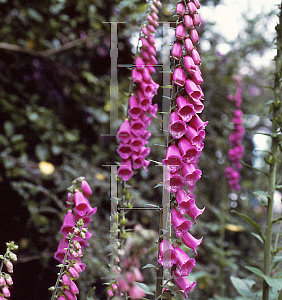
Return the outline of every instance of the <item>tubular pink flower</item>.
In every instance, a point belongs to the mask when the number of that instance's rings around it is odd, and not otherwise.
[[[139,102],[140,109],[141,108],[145,111],[150,107],[151,103],[151,97],[149,97],[145,96],[142,90],[140,89],[138,89],[137,92],[137,99]],[[139,117],[141,116],[143,112],[139,115]]]
[[[153,117],[156,118],[156,114],[158,110],[158,105],[156,102],[154,105],[150,105],[148,109],[145,111],[148,113]]]
[[[72,212],[72,210],[68,210],[68,211],[64,218],[63,224],[61,228],[60,233],[64,235],[66,237],[68,236],[69,232],[72,232],[74,227],[75,227],[75,220],[74,216]]]
[[[145,132],[146,128],[144,122],[140,119],[136,119],[138,120],[132,120],[130,121],[131,127],[131,131],[135,136],[139,136],[143,134]]]
[[[173,208],[171,212],[171,221],[175,231],[177,237],[180,238],[182,237],[184,233],[189,231],[191,227],[191,222],[184,217],[176,208]]]
[[[179,42],[175,42],[171,50],[171,54],[174,59],[179,60],[182,56],[182,44]]]
[[[175,13],[180,16],[184,16],[186,8],[185,10],[185,6],[183,2],[178,2],[180,3],[177,3],[176,7],[176,11]]]
[[[174,172],[181,168],[182,166],[182,158],[179,150],[175,144],[172,144],[174,145],[169,146],[166,152],[166,159],[164,159],[162,160],[162,164],[166,167],[168,171]]]
[[[88,183],[86,182],[88,181],[82,180],[81,187],[83,194],[88,197],[91,196],[92,192],[92,191]]]
[[[150,60],[150,56],[148,52],[148,51],[143,48],[142,48],[140,52],[141,54],[141,55],[145,61],[149,61]]]
[[[68,290],[64,290],[64,293],[67,299],[70,300],[76,300],[77,298],[74,294],[70,293],[72,292]]]
[[[148,27],[142,27],[142,29],[141,29],[143,34],[146,36],[148,36],[150,34],[147,28]]]
[[[208,123],[208,121],[205,122],[201,120],[201,118],[196,114],[194,114],[190,121],[190,126],[194,128],[197,132],[199,132],[205,129],[205,128]]]
[[[153,46],[155,46],[155,39],[153,35],[151,33],[148,37],[148,42]]]
[[[66,251],[67,250],[63,250],[67,248],[68,248],[69,242],[67,238],[65,237],[63,237],[60,241],[58,247],[58,248],[55,254],[54,253],[54,258],[58,260],[58,261],[62,263],[64,259]]]
[[[140,56],[137,56],[135,60],[135,66],[137,70],[137,71],[142,72],[144,67],[145,67],[145,64],[143,60]]]
[[[133,166],[133,168],[137,170],[138,169],[144,165],[144,157],[138,154],[134,153],[131,158],[132,158]]]
[[[195,147],[197,146],[192,145],[190,141],[184,137],[183,137],[179,140],[178,145],[178,146],[182,155],[182,162],[185,164],[193,164],[197,162],[198,158],[200,155],[201,151],[200,151]]]
[[[133,173],[132,168],[131,161],[128,159],[123,159],[120,164],[120,167],[118,169],[117,175],[123,179],[121,180],[127,181],[133,176],[134,172]]]
[[[201,95],[201,91],[200,90],[195,83],[191,79],[187,79],[185,84],[185,88],[187,93],[190,97],[197,99],[196,100],[200,99]]]
[[[189,232],[187,232],[183,234],[182,239],[182,240],[185,245],[193,250],[194,250],[194,251],[197,256],[197,252],[196,249],[201,243],[203,238],[202,238],[198,240],[192,236]]]
[[[189,54],[191,54],[193,49],[194,49],[194,47],[193,43],[189,37],[186,37],[184,41],[185,49]],[[194,65],[194,60],[193,63]]]
[[[183,178],[180,173],[181,172],[177,171],[173,173],[166,172],[166,177],[163,184],[164,184],[164,186],[169,192],[174,193],[178,191],[178,190],[183,188],[184,185]]]
[[[110,289],[107,290],[109,297],[113,297],[114,295],[113,291]]]
[[[196,71],[196,66],[194,62],[194,61],[190,55],[186,55],[186,57],[185,55],[183,59],[184,61],[184,67],[187,72],[192,73]]]
[[[190,37],[191,41],[192,39],[193,44],[197,44],[199,42],[199,38],[197,30],[193,28],[194,29],[191,29],[189,33]]]
[[[75,281],[71,281],[70,284],[70,292],[75,295],[79,294],[79,290],[77,286],[74,282]]]
[[[0,276],[0,286],[5,286],[6,285],[6,281],[4,277],[5,276]]]
[[[201,85],[203,83],[203,79],[200,73],[196,71],[197,72],[194,72],[190,73],[192,79],[197,85]]]
[[[142,71],[138,71],[135,67],[132,71],[132,78],[133,82],[138,83],[139,83],[143,80]]]
[[[63,285],[65,286],[69,286],[71,281],[68,275],[66,274],[65,273],[62,277]]]
[[[76,278],[80,277],[79,276],[79,275],[75,268],[73,267],[69,267],[68,271],[71,277]]]
[[[177,67],[174,71],[173,76],[173,80],[176,85],[180,86],[184,86],[186,79],[185,73],[184,72],[182,68],[181,67]]]
[[[200,26],[201,24],[201,20],[199,15],[198,14],[194,14],[193,16],[193,20],[194,26]]]
[[[191,165],[185,164],[181,169],[182,173],[184,177],[184,179],[188,187],[191,188],[195,186],[196,181],[200,179],[202,173],[201,170],[197,169],[195,169],[194,165],[190,164]]]
[[[181,276],[181,274],[179,270],[175,270],[174,272],[173,270],[173,276],[175,283],[183,292],[185,296],[185,298],[187,298],[190,291],[195,287],[196,283],[197,282],[192,282],[189,280],[188,280],[186,276]],[[191,3],[190,1],[189,3]]]
[[[136,119],[140,117],[140,116],[143,112],[142,108],[140,107],[137,99],[134,94],[132,94],[129,99],[129,108],[128,112],[130,116],[132,119]],[[130,127],[130,124],[129,125]]]
[[[143,80],[147,83],[151,83],[152,79],[152,78],[148,69],[147,68],[146,66],[143,70],[142,77],[143,75]]]
[[[58,299],[59,300],[67,300],[64,296],[60,295]],[[2,300],[1,297],[0,300]]]
[[[187,3],[187,6],[190,14],[196,14],[197,12],[197,8],[195,4],[191,1]]]
[[[199,0],[193,0],[194,3],[197,9],[200,9],[201,6]]]
[[[131,135],[130,128],[130,124],[128,119],[125,119],[123,123],[121,125],[117,134],[117,139],[124,143],[128,143],[130,141]]]
[[[168,128],[170,131],[174,139],[178,139],[182,137],[186,132],[187,131],[187,127],[186,123],[182,120],[181,119],[177,112],[173,112],[172,114],[171,112],[170,124]]]
[[[198,100],[188,96],[188,99],[189,103],[193,105],[195,112],[196,114],[197,112],[197,114],[202,112],[204,107],[203,102],[202,104],[201,100],[198,99]]]
[[[10,296],[10,292],[8,287],[7,286],[3,286],[5,287],[2,287],[2,292],[3,296],[9,298]]]
[[[172,264],[176,264],[177,260],[174,249],[170,242],[164,239],[163,239],[159,246],[159,258],[158,262],[165,268],[170,268],[174,265]]]
[[[195,266],[195,259],[190,259],[190,258],[186,253],[185,251],[184,251],[176,245],[175,248],[175,252],[177,259],[177,263],[176,263],[179,269],[180,274],[183,276],[188,276],[189,274]]]
[[[200,65],[201,63],[201,59],[199,54],[197,50],[195,49],[193,49],[191,53],[192,58],[194,62],[196,65]]]
[[[146,50],[149,44],[148,43],[148,42],[145,37],[141,37],[141,39],[140,39],[142,44],[142,48],[143,46]]]
[[[133,151],[131,146],[130,144],[126,144],[120,143],[119,148],[117,150],[118,154],[124,159],[128,159],[131,155]]]
[[[187,130],[185,136],[198,150],[202,150],[204,146],[204,144],[202,141],[204,140],[205,136],[205,132],[206,131],[202,130],[198,132],[192,127],[191,126],[187,126]]]
[[[159,18],[156,12],[152,12],[151,14],[154,19],[156,20],[160,19]]]
[[[185,38],[185,29],[183,24],[181,23],[177,25],[176,28],[175,33],[175,37],[179,40],[184,40]]]
[[[189,103],[187,99],[182,96],[178,96],[176,100],[178,110],[177,112],[179,116],[184,120],[182,121],[189,122],[194,115],[195,115],[195,111],[193,105]]]
[[[155,27],[151,24],[150,23],[147,27],[149,31],[149,32],[153,33],[157,32],[156,31]]]
[[[74,196],[75,209],[74,209],[77,214],[81,216],[85,216],[89,211],[91,208],[91,206],[87,198],[78,190],[76,190]]]
[[[187,14],[185,14],[184,19],[184,24],[186,29],[188,29],[188,30],[193,28],[194,26],[193,19],[191,15]]]

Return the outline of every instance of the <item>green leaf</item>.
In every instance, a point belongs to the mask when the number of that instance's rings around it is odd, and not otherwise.
[[[264,243],[263,239],[260,237],[261,236],[253,232],[251,234],[257,238],[261,243]]]
[[[232,276],[230,278],[232,282],[232,283],[240,295],[243,296],[244,299],[249,300],[255,300],[256,298],[254,294],[251,290],[251,288],[255,283],[255,281],[247,279],[242,279]]]
[[[265,237],[261,230],[261,229],[258,223],[253,220],[249,217],[244,214],[238,212],[234,210],[230,211],[233,212],[237,214],[248,223],[255,229],[262,239],[264,241],[265,241]]]
[[[154,293],[152,293],[149,289],[149,288],[146,284],[139,282],[135,282],[135,284],[137,284],[145,293],[150,295],[154,295]]]
[[[275,102],[273,101],[275,100],[270,100],[266,102],[265,105],[269,105]]]
[[[259,198],[264,206],[267,206],[268,202],[269,195],[264,191],[254,191],[253,194],[258,197],[259,197]]]
[[[152,264],[149,264],[145,265],[142,269],[148,268],[152,267],[158,270],[159,268]]]

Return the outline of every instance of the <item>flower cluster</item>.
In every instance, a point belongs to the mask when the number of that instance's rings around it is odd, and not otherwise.
[[[229,182],[230,188],[237,191],[241,189],[239,182],[241,177],[239,172],[242,167],[240,161],[244,153],[244,147],[242,144],[243,137],[245,131],[243,125],[243,113],[241,109],[242,97],[242,82],[240,77],[234,76],[234,80],[236,81],[237,87],[235,96],[231,95],[228,95],[228,99],[235,102],[236,109],[234,111],[233,119],[234,129],[233,133],[230,134],[229,139],[229,143],[231,147],[228,152],[228,157],[232,165],[227,167],[225,171],[225,175]]]
[[[173,207],[171,214],[172,223],[177,237],[182,239],[183,243],[197,254],[196,248],[201,243],[202,239],[197,240],[188,232],[191,227],[191,222],[184,217],[186,213],[195,221],[196,217],[202,213],[205,209],[199,209],[195,204],[193,192],[197,181],[201,176],[202,172],[197,168],[197,162],[204,145],[203,141],[205,137],[205,128],[208,122],[202,121],[198,114],[202,112],[204,106],[202,102],[204,96],[201,86],[203,81],[199,67],[201,60],[200,56],[196,48],[199,39],[196,27],[200,25],[200,19],[197,11],[200,7],[200,3],[196,0],[177,2],[176,13],[179,17],[176,25],[175,36],[175,41],[171,50],[171,54],[175,61],[175,68],[173,74],[173,82],[176,92],[172,100],[177,103],[172,103],[173,110],[170,117],[170,124],[168,128],[173,139],[167,149],[166,157],[162,162],[166,170],[163,184],[168,191],[175,194],[175,199],[177,203],[177,207]],[[160,249],[161,257],[159,262],[164,266],[170,267],[175,264],[177,267],[173,272],[175,283],[184,293],[186,297],[195,284],[190,282],[186,277],[195,264],[194,260],[189,258],[187,254],[177,246],[173,247],[169,242],[163,241],[170,244],[167,248],[171,254],[171,263],[167,264],[163,259],[163,244],[160,245]]]
[[[12,241],[7,243],[6,242],[7,248],[6,252],[4,255],[0,255],[0,259],[4,261],[1,263],[0,276],[0,285],[1,289],[0,296],[0,300],[5,300],[10,297],[10,292],[9,288],[13,283],[12,277],[8,274],[4,272],[2,272],[3,262],[5,265],[8,273],[13,273],[13,266],[12,261],[16,261],[17,259],[17,255],[11,251],[18,250],[18,246]]]
[[[157,108],[157,104],[152,105],[152,99],[157,92],[159,85],[153,81],[151,74],[155,73],[155,69],[153,66],[157,64],[157,61],[155,57],[156,53],[154,34],[158,25],[158,10],[156,6],[161,7],[161,1],[153,0],[154,4],[150,5],[150,12],[147,17],[148,22],[146,26],[142,27],[142,33],[140,38],[142,45],[141,50],[137,55],[135,59],[135,66],[132,72],[132,79],[137,88],[135,93],[132,93],[129,99],[128,119],[127,117],[121,125],[117,134],[117,139],[121,140],[117,151],[122,159],[117,175],[125,181],[129,180],[133,175],[132,166],[134,170],[142,167],[146,169],[150,162],[144,158],[150,153],[150,148],[145,146],[148,142],[151,132],[146,128],[151,124],[152,117],[156,118]]]
[[[77,299],[76,295],[80,292],[79,291],[76,285],[73,281],[79,277],[79,273],[85,269],[85,265],[81,261],[81,257],[83,256],[82,249],[90,244],[87,242],[94,233],[89,233],[86,227],[90,222],[92,217],[96,212],[97,208],[92,208],[87,197],[91,195],[92,191],[88,183],[82,177],[74,181],[73,185],[70,189],[74,193],[69,193],[67,199],[68,210],[65,216],[60,232],[63,236],[59,244],[57,251],[54,256],[62,265],[61,276],[61,281],[63,286],[59,295],[59,300],[72,300]],[[78,189],[76,181],[82,184]]]

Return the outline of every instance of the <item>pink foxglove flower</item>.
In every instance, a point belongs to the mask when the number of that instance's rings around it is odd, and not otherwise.
[[[166,159],[162,160],[162,163],[169,171],[174,172],[181,168],[182,166],[182,157],[179,150],[175,144],[174,144],[170,146],[169,146],[166,153]]]
[[[182,276],[179,270],[175,270],[174,272],[173,270],[173,276],[175,283],[180,289],[182,291],[183,291],[185,298],[187,298],[190,291],[195,287],[196,283],[197,282],[192,282],[189,280],[188,280],[186,276]]]

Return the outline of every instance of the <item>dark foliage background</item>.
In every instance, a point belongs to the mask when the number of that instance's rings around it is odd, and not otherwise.
[[[58,234],[65,212],[66,189],[75,177],[84,176],[92,188],[91,204],[99,209],[90,228],[94,234],[83,259],[88,267],[80,279],[80,299],[86,299],[86,293],[95,286],[95,299],[105,299],[109,239],[110,191],[110,167],[104,166],[114,164],[120,160],[116,152],[118,144],[115,137],[107,135],[110,131],[110,24],[101,22],[124,21],[128,23],[118,25],[118,64],[129,64],[134,61],[130,37],[137,32],[145,7],[145,1],[55,0],[50,1],[0,0],[0,7],[0,193],[0,253],[5,252],[5,241],[14,240],[19,244],[18,260],[14,268],[14,285],[11,289],[11,299],[24,300],[50,299],[49,287],[54,284],[57,274],[56,262],[53,258],[60,238]],[[231,43],[232,50],[224,56],[216,48],[225,39],[213,30],[213,24],[203,22],[199,30],[202,40],[209,42],[209,51],[203,51],[200,42],[199,49],[202,60],[201,69],[204,77],[205,109],[201,117],[209,122],[206,131],[205,147],[199,163],[204,177],[198,182],[197,195],[197,206],[206,208],[205,213],[199,218],[193,232],[196,237],[205,236],[197,257],[197,265],[191,277],[197,279],[197,286],[190,299],[235,299],[237,294],[231,285],[230,276],[247,277],[244,265],[261,266],[262,246],[251,234],[251,228],[234,214],[230,212],[232,208],[249,215],[262,225],[264,220],[264,207],[252,193],[258,189],[266,189],[265,179],[257,172],[245,166],[242,170],[242,190],[236,195],[229,191],[223,174],[227,163],[228,135],[231,130],[233,104],[227,100],[227,95],[235,92],[236,86],[232,78],[244,67],[250,71],[243,78],[243,111],[245,115],[246,136],[243,142],[246,149],[244,161],[250,165],[259,160],[265,168],[261,153],[254,155],[253,132],[261,130],[267,131],[269,124],[265,119],[268,110],[263,103],[272,98],[272,91],[261,86],[272,85],[271,73],[273,66],[270,61],[268,68],[257,68],[251,58],[254,53],[261,55],[272,44],[256,26],[260,21],[260,28],[266,25],[269,16],[261,15],[253,19],[245,19],[246,28],[244,33]],[[134,206],[143,206],[147,203],[160,205],[162,201],[162,189],[153,187],[162,181],[162,171],[151,163],[148,173],[138,172],[131,183]],[[145,229],[159,230],[159,213],[143,210],[142,214],[131,212],[128,216],[130,229],[140,222]],[[150,143],[152,160],[161,161],[165,155],[165,139],[157,135],[161,127],[161,113],[151,126],[153,134]],[[125,114],[130,72],[127,68],[118,68],[119,90],[119,111],[120,123]],[[171,12],[175,4],[164,0],[159,21],[176,20]],[[56,170],[49,175],[43,173],[37,165],[43,161],[50,162]],[[220,230],[225,227],[224,257],[220,250]],[[151,286],[154,273],[146,270],[145,282]],[[154,100],[161,112],[162,89]],[[145,265],[150,258],[156,264],[156,256],[149,254],[141,259]],[[208,4],[216,6],[220,1],[201,1],[202,7]],[[161,27],[156,34],[158,43],[162,43],[162,32]],[[162,85],[161,73],[157,73],[154,80]],[[221,270],[225,277],[220,287],[218,279]],[[224,207],[227,221],[222,223],[222,211]],[[255,94],[250,93],[250,89],[257,90]],[[117,129],[120,124],[111,124]],[[157,58],[161,63],[161,52]],[[226,227],[227,223],[236,227]],[[155,246],[152,242],[147,248]]]

